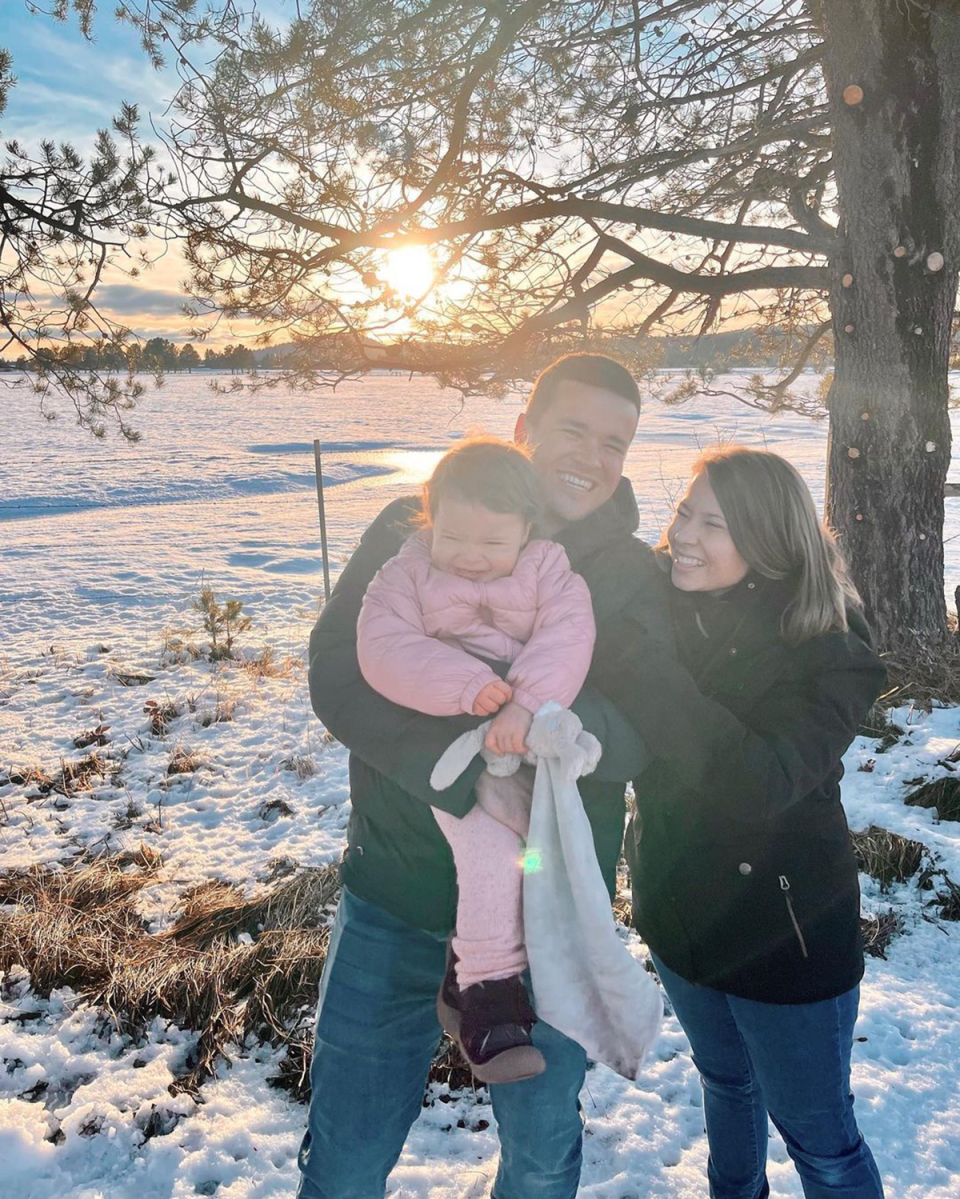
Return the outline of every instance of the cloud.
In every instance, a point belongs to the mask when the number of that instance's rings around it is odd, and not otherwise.
[[[186,297],[176,292],[157,289],[149,289],[130,284],[104,284],[99,287],[96,294],[96,302],[99,307],[105,308],[119,315],[135,315],[148,313],[154,315],[182,315],[182,308]]]

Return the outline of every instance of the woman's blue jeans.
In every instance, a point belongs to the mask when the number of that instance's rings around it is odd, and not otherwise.
[[[344,890],[332,932],[322,980],[311,1078],[312,1092],[307,1129],[300,1151],[300,1199],[382,1199],[389,1174],[420,1111],[430,1065],[441,1036],[435,1001],[445,968],[445,940],[402,923],[382,909]],[[530,1080],[489,1088],[501,1144],[500,1166],[492,1192],[494,1199],[575,1199],[581,1169],[582,1125],[578,1098],[585,1074],[585,1056],[581,1047],[541,1021],[535,1027],[532,1039],[547,1061],[546,1072]]]
[[[751,1001],[687,982],[654,958],[660,978],[692,1047],[693,1059],[701,1077],[709,1152],[708,1173],[711,1199],[764,1199],[769,1193],[766,1175],[768,1113],[781,1134],[798,1171],[806,1199],[882,1199],[883,1188],[874,1159],[857,1126],[850,1087],[850,1058],[859,998],[858,987],[834,999],[809,1004],[787,1005]]]

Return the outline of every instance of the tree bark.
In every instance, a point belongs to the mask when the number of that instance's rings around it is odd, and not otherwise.
[[[843,247],[833,260],[830,303],[836,349],[834,378],[827,401],[830,415],[826,517],[835,528],[882,648],[935,643],[946,637],[942,536],[945,480],[952,450],[947,398],[950,338],[960,265],[960,5],[942,0],[812,0],[811,8],[823,27],[825,47],[824,73],[833,114],[836,172]],[[853,85],[862,89],[862,99],[847,91]]]

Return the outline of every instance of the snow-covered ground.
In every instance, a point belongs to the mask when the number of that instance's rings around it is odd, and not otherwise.
[[[510,435],[520,401],[466,401],[427,382],[382,375],[305,398],[279,385],[252,398],[215,394],[200,375],[175,377],[145,400],[138,417],[143,444],[95,443],[69,424],[44,424],[28,391],[5,392],[0,470],[0,769],[39,767],[51,772],[89,752],[73,746],[76,736],[105,724],[120,773],[75,796],[31,796],[29,786],[0,785],[0,869],[70,861],[82,849],[113,852],[145,843],[163,854],[159,880],[141,893],[140,909],[154,931],[167,926],[176,897],[200,881],[223,878],[253,890],[276,857],[318,866],[338,859],[349,809],[345,751],[326,739],[307,702],[303,652],[322,586],[311,441],[323,441],[332,573],[336,574],[371,517],[390,499],[417,486],[444,448],[470,428]],[[201,1092],[202,1104],[167,1093],[196,1036],[157,1020],[144,1044],[131,1044],[66,989],[40,1000],[21,974],[0,981],[0,1192],[20,1196],[266,1196],[292,1193],[305,1110],[265,1082],[276,1071],[277,1051],[252,1045],[236,1051]],[[960,925],[940,922],[912,881],[884,893],[864,876],[864,909],[900,911],[906,928],[882,960],[869,958],[853,1066],[860,1116],[892,1199],[947,1199],[960,1191]],[[600,1199],[703,1196],[706,1153],[699,1088],[683,1033],[669,1017],[654,1058],[638,1085],[595,1067],[582,1094],[587,1126],[582,1194]],[[679,409],[648,403],[628,465],[641,503],[643,535],[655,539],[696,451],[720,438],[766,445],[792,458],[821,498],[826,427],[789,414],[768,420],[728,401],[700,398]],[[923,842],[960,881],[960,827],[902,803],[907,780],[941,778],[960,739],[960,709],[919,712],[906,707],[891,714],[906,734],[883,754],[875,741],[859,738],[848,753],[844,800],[852,828],[877,824]],[[484,1096],[435,1094],[414,1129],[390,1185],[395,1196],[456,1199],[485,1194],[495,1171],[497,1144]],[[249,657],[271,647],[278,674],[175,658],[163,649],[169,637],[203,641],[191,604],[204,584],[241,601],[254,623],[241,640]],[[770,1176],[775,1197],[801,1193],[782,1143],[773,1137]],[[960,500],[947,502],[948,593],[960,579]],[[152,734],[147,702],[175,705],[165,737]],[[176,750],[198,754],[199,770],[170,777],[165,773]]]

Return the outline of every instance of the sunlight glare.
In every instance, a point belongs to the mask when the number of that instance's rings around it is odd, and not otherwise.
[[[382,274],[389,286],[398,294],[405,297],[418,297],[428,292],[435,279],[435,272],[433,260],[427,247],[418,245],[412,245],[388,252]]]

